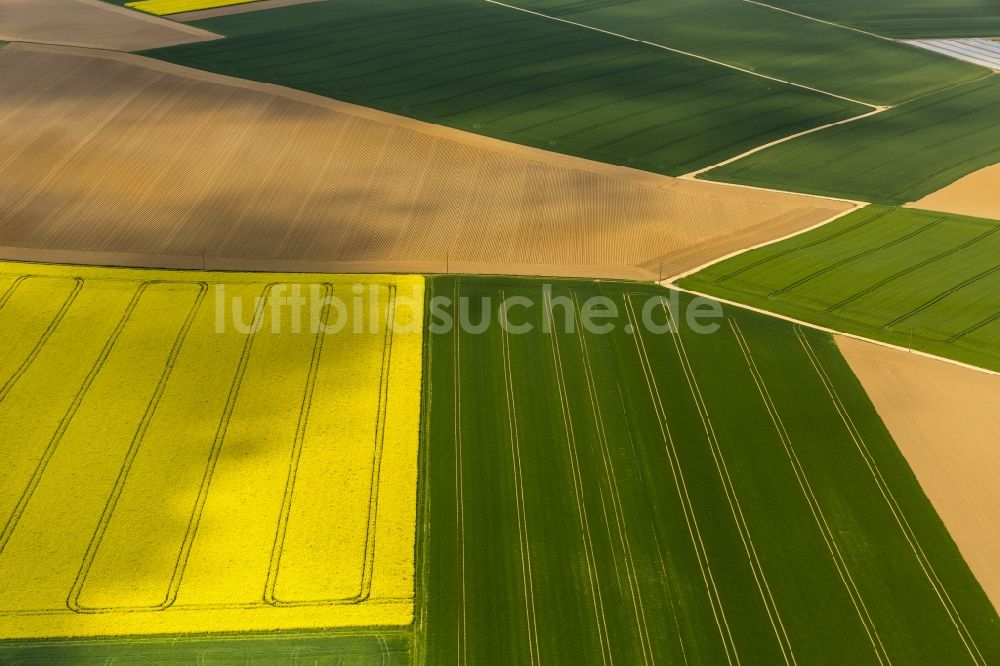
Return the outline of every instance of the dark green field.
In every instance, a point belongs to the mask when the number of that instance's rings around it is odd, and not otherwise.
[[[830,128],[774,146],[707,173],[705,177],[714,180],[794,191],[858,199],[892,205],[915,201],[973,171],[1000,161],[1000,76],[995,75],[927,96],[865,119]]]
[[[609,297],[622,316],[610,335],[542,334],[544,296],[539,280],[435,278],[428,296],[469,297],[469,322],[482,321],[482,298],[525,296],[535,307],[512,307],[511,321],[536,326],[529,335],[504,334],[496,324],[482,334],[440,334],[428,338],[424,479],[429,504],[422,604],[418,633],[426,663],[676,663],[923,664],[996,663],[1000,658],[999,620],[830,337],[770,318],[731,308],[715,334],[627,334],[622,326],[640,320],[643,306],[652,296],[656,323],[667,321],[659,303],[668,291],[638,284],[564,281],[554,285],[554,319],[560,332],[566,314],[597,294]]]
[[[718,162],[774,139],[866,111],[867,107],[779,83],[639,43],[485,3],[456,0],[345,0],[336,2],[309,4],[207,20],[197,25],[229,35],[229,39],[151,51],[147,55],[198,68],[283,85],[529,145],[676,176]]]
[[[641,39],[663,44],[772,76],[874,104],[889,105],[956,83],[980,77],[986,73],[984,69],[912,47],[799,17],[739,0],[635,0],[631,2],[609,3],[599,0],[515,0],[512,4]]]
[[[928,352],[1000,371],[1000,226],[1000,222],[934,212],[871,206],[806,234],[723,261],[679,282],[681,286],[748,304],[828,327]]]
[[[766,0],[767,4],[889,36],[906,39],[940,37],[979,37],[1000,36],[1000,5],[993,0],[883,0],[876,2],[865,0]]]

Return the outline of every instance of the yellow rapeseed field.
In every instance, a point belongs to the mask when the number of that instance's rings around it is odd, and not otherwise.
[[[125,6],[156,15],[168,15],[178,13],[248,3],[256,0],[140,0],[136,2],[127,2]]]
[[[280,275],[83,268],[0,262],[0,515],[0,639],[401,625],[412,622],[418,437],[420,412],[423,279],[411,276]]]

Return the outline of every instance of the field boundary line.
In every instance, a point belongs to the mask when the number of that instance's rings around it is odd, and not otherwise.
[[[775,312],[695,290],[682,287],[670,283],[660,284],[666,288],[704,298],[737,308],[754,312],[786,321],[811,329],[834,335],[844,336],[887,348],[920,356],[989,375],[1000,376],[1000,372],[916,349],[909,348],[857,334],[838,330],[785,315]]]
[[[987,663],[949,594],[947,589],[938,576],[929,557],[925,553],[903,510],[892,492],[866,442],[853,420],[837,389],[812,345],[802,331],[801,327],[796,327],[796,336],[807,354],[814,369],[821,380],[834,406],[871,474],[881,494],[925,575],[960,637],[974,663],[986,665]]]
[[[696,405],[716,468],[748,559],[759,592],[786,664],[797,664],[791,641],[781,617],[777,602],[774,597],[751,536],[751,531],[747,522],[728,468],[724,454],[716,436],[707,405],[705,401],[683,342],[681,328],[674,318],[665,300],[661,296],[660,304],[667,318],[675,329],[672,335],[675,350],[685,376],[689,391]]]
[[[114,329],[99,354],[42,454],[30,479],[13,511],[0,533],[0,553],[1,555],[16,528],[47,467],[84,400],[91,386],[104,366],[105,362],[112,352],[138,305],[149,283],[143,283],[136,290]]]
[[[29,353],[15,371],[0,388],[0,404],[2,404],[16,383],[25,375],[42,351],[49,339],[61,323],[72,306],[84,285],[84,279],[77,277],[72,279],[74,286],[67,298]],[[27,276],[23,276],[14,281],[7,293],[0,297],[0,312],[16,289],[23,283]]]
[[[814,133],[837,126],[847,124],[873,116],[894,108],[893,106],[875,106],[872,111],[804,130],[772,141],[758,146],[723,161],[679,176],[683,179],[694,179],[713,170],[730,164],[777,145]]]
[[[518,518],[521,564],[530,658],[532,665],[540,661],[540,648],[538,642],[538,637],[529,534],[527,526],[523,485],[522,467],[517,426],[516,402],[514,397],[513,374],[511,367],[509,340],[506,326],[501,326],[501,347],[504,370],[505,395],[508,407],[508,421],[515,486],[515,501]],[[506,302],[505,291],[501,288],[500,293],[501,302]],[[454,335],[460,335],[462,331],[456,331]]]
[[[106,501],[100,520],[91,537],[85,555],[66,600],[66,608],[77,613],[98,613],[118,610],[122,607],[86,607],[79,603],[90,571],[124,490],[130,472],[144,440],[149,427],[172,375],[178,357],[203,303],[208,290],[208,284],[204,282],[188,283],[175,283],[157,282],[153,284],[190,284],[198,289],[192,304],[175,338],[158,382],[148,403],[123,461],[111,493]],[[157,605],[148,607],[128,607],[131,611],[146,608],[158,611],[162,603]]]
[[[739,664],[739,657],[718,591],[693,507],[676,450],[663,402],[645,347],[645,343],[640,335],[632,335],[637,354],[664,443],[664,447],[674,482],[675,491],[678,495],[692,547],[695,553],[705,590],[726,656],[727,662]],[[624,302],[628,319],[635,332],[641,330],[630,300],[626,298]]]
[[[552,355],[566,439],[566,443],[571,465],[578,516],[580,521],[595,613],[603,663],[614,663],[614,654],[610,645],[600,581],[589,524],[589,519],[583,492],[583,482],[572,420],[571,405],[566,389],[563,366],[552,309],[551,295],[546,291],[543,295],[544,305],[544,315],[549,326],[550,348]]]
[[[832,530],[823,512],[820,502],[796,453],[790,437],[779,414],[764,380],[757,367],[747,341],[737,323],[731,318],[728,323],[746,362],[759,394],[771,419],[810,511],[829,551],[834,564],[875,652],[875,656],[881,664],[887,663],[891,664],[891,659],[878,633],[876,625],[867,608],[860,590],[854,580],[849,567],[837,543]]]
[[[606,478],[609,482],[611,498],[623,553],[632,602],[645,664],[655,663],[640,585],[631,548],[627,527],[628,521],[622,506],[621,496],[607,438],[603,414],[599,402],[595,376],[591,363],[591,356],[586,334],[580,334],[579,338],[581,347],[583,366],[593,415],[597,431]],[[575,316],[580,319],[580,307],[578,295],[574,290],[572,294]]]
[[[901,43],[902,40],[899,40],[852,26],[836,23],[831,21],[800,13],[787,9],[779,7],[755,0],[742,0],[746,3],[757,5],[775,11],[789,14],[804,19],[825,24],[833,27],[851,31],[863,34],[883,40],[895,43]]]
[[[644,40],[639,39],[570,20],[556,17],[539,12],[519,7],[495,0],[485,0],[485,2],[555,21],[598,32],[637,43],[668,51],[707,62],[746,74],[847,101],[852,103],[878,109],[882,107],[820,89],[774,77],[720,61],[691,52]]]

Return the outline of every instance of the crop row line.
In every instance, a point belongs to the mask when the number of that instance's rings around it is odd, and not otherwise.
[[[899,278],[910,274],[932,263],[950,256],[960,251],[975,245],[1000,231],[1000,224],[961,244],[903,269],[828,307],[824,310],[829,313],[881,288]]]
[[[642,336],[637,334],[633,336],[637,354],[663,441],[674,482],[674,488],[679,500],[691,544],[697,559],[702,580],[713,616],[726,656],[727,664],[740,664],[737,650],[714,577],[683,472],[667,418],[664,403],[658,387]],[[627,316],[634,332],[642,330],[630,300],[626,298],[624,302]]]
[[[124,489],[127,477],[131,470],[173,371],[178,357],[208,291],[208,283],[200,282],[196,284],[198,290],[193,303],[174,341],[154,392],[147,405],[122,464],[111,493],[106,501],[98,524],[90,540],[81,566],[78,571],[66,600],[66,605],[69,610],[79,613],[105,612],[114,609],[105,607],[88,607],[81,604],[80,599],[85,583]],[[149,609],[160,609],[162,604],[157,604]]]
[[[749,346],[738,325],[732,318],[726,318],[743,355],[762,401],[769,414],[804,498],[829,552],[833,563],[855,609],[857,615],[872,645],[876,658],[880,664],[891,664],[891,659],[884,645],[858,586],[854,579],[849,565],[837,542],[835,534],[825,515],[821,504],[798,457],[789,434],[750,350]]]
[[[797,337],[802,345],[861,456],[869,470],[887,505],[925,575],[960,637],[974,663],[986,666],[987,662],[984,658],[944,585],[938,576],[930,560],[924,552],[919,540],[909,523],[903,511],[882,474],[863,437],[851,418],[849,412],[840,397],[836,387],[809,341],[803,333],[801,327],[795,327]]]
[[[941,216],[910,232],[879,245],[872,247],[840,259],[825,267],[787,284],[779,289],[769,293],[767,297],[772,299],[839,268],[851,262],[905,242],[939,225],[948,220],[948,216]]]
[[[533,665],[541,660],[536,617],[535,597],[529,532],[527,525],[527,513],[525,509],[524,487],[517,418],[516,403],[514,395],[513,378],[509,340],[506,326],[501,326],[501,351],[504,370],[504,382],[508,416],[508,423],[515,488],[515,506],[517,515],[523,588],[530,660]],[[500,296],[501,302],[506,302],[505,292],[501,289]],[[458,336],[462,333],[457,331],[452,334]]]
[[[602,593],[586,504],[584,498],[582,472],[578,455],[575,431],[572,421],[570,402],[565,384],[563,365],[557,337],[550,294],[544,293],[545,316],[552,332],[550,339],[558,395],[559,395],[567,448],[569,455],[573,480],[577,511],[583,536],[583,542],[599,639],[601,646],[601,659],[604,664],[613,663],[614,659],[608,632]]]
[[[689,392],[693,399],[721,482],[749,564],[760,595],[785,663],[790,665],[797,663],[792,645],[759,557],[722,449],[718,441],[708,410],[682,339],[681,327],[674,319],[665,300],[661,299],[660,303],[664,313],[676,332],[672,335],[675,351],[685,377]]]
[[[605,477],[609,485],[618,536],[623,552],[631,599],[645,664],[651,664],[655,662],[642,596],[642,588],[636,568],[629,538],[628,522],[624,509],[610,446],[608,440],[595,377],[591,363],[591,354],[587,340],[588,336],[583,334],[578,336],[581,347],[581,357],[592,414],[596,428]],[[574,290],[572,296],[575,316],[579,321],[581,310],[578,295]]]

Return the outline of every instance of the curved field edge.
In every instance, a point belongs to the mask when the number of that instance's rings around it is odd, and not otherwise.
[[[1000,161],[1000,132],[994,120],[1000,104],[1000,76],[992,75],[919,98],[861,120],[821,130],[763,150],[705,173],[700,177],[710,180],[797,192],[855,199],[890,205],[899,205],[922,198],[972,172]]]
[[[678,281],[680,287],[730,300],[835,330],[924,352],[1000,372],[1000,313],[994,297],[998,272],[995,259],[1000,238],[1000,222],[945,213],[871,205],[809,232],[716,263]]]
[[[424,464],[428,505],[422,647],[426,662],[492,659],[514,662],[591,659],[600,654],[637,663],[680,659],[713,662],[737,657],[753,661],[869,661],[875,657],[929,664],[938,659],[989,663],[1000,654],[996,615],[830,336],[727,305],[722,329],[713,334],[662,335],[624,332],[646,298],[673,298],[668,290],[634,283],[459,277],[431,278],[427,297],[469,298],[471,321],[481,322],[483,300],[522,296],[514,322],[535,324],[532,333],[504,334],[497,325],[484,332],[428,334]],[[618,306],[615,330],[605,335],[543,334],[545,299],[559,299],[559,311],[599,294]],[[934,570],[943,595],[962,608],[959,629],[932,607],[942,603],[934,593],[918,601],[928,583],[921,566]],[[859,621],[837,571],[852,578],[874,624]],[[916,629],[914,603],[929,610],[942,624]],[[861,625],[879,637],[873,646]],[[715,585],[703,586],[707,570]]]

